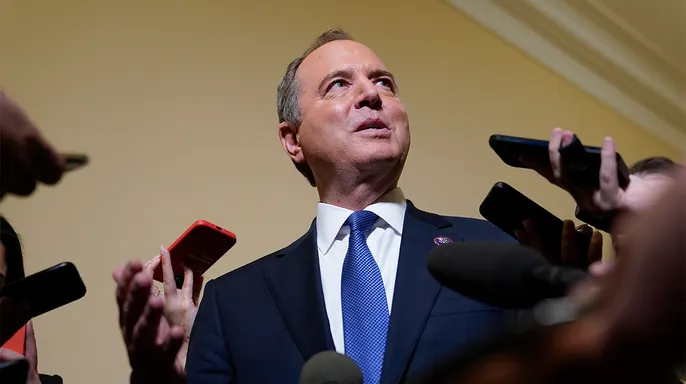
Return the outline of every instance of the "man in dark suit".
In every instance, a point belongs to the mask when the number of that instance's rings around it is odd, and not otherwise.
[[[515,315],[480,303],[444,288],[430,276],[426,267],[426,253],[433,247],[452,241],[512,242],[510,238],[486,221],[437,215],[418,210],[397,186],[410,146],[409,121],[394,78],[374,52],[339,29],[324,32],[304,54],[290,63],[277,91],[278,130],[284,149],[298,169],[318,191],[320,199],[315,220],[305,235],[287,247],[208,283],[197,317],[187,314],[181,324],[167,315],[167,306],[152,285],[150,268],[135,260],[114,272],[122,333],[132,368],[131,383],[163,382],[170,383],[273,383],[296,382],[304,363],[319,351],[334,350],[349,356],[361,367],[366,383],[397,383],[409,379],[477,341],[491,329],[501,328]],[[176,357],[185,355],[186,331],[194,320],[185,370]],[[165,276],[165,295],[176,295],[173,276]],[[167,253],[160,258],[170,265]]]
[[[317,188],[320,198],[316,217],[307,233],[289,246],[207,283],[191,335],[186,371],[189,383],[295,383],[305,362],[319,351],[334,350],[349,355],[362,369],[366,383],[396,383],[426,369],[481,336],[492,327],[502,327],[510,314],[468,299],[439,285],[428,273],[425,256],[431,248],[449,241],[512,241],[487,221],[442,216],[418,210],[397,186],[410,146],[409,121],[392,75],[373,52],[342,31],[334,30],[323,33],[306,53],[290,64],[278,90],[279,132],[284,149],[303,175]]]

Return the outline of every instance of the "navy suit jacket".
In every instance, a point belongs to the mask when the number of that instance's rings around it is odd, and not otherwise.
[[[207,283],[192,331],[187,362],[187,377],[190,384],[238,383],[261,384],[297,383],[303,364],[318,352],[335,349],[328,323],[321,285],[316,242],[316,226],[314,221],[308,232],[286,248],[257,260]],[[441,235],[455,241],[473,241],[513,242],[513,239],[486,221],[468,218],[446,217],[421,211],[408,201],[400,252],[382,376],[382,384],[399,383],[423,373],[445,358],[461,351],[488,331],[490,327],[500,328],[513,318],[511,313],[471,300],[439,284],[428,272],[426,261],[428,251],[436,246],[434,239]]]

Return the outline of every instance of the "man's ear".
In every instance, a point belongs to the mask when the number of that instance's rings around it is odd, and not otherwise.
[[[305,163],[305,157],[302,150],[298,136],[298,128],[295,124],[288,122],[281,122],[278,127],[278,133],[284,149],[291,159],[296,163]]]

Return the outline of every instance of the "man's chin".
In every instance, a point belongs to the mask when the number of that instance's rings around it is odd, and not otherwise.
[[[379,174],[379,176],[385,176],[390,173],[395,173],[400,174],[404,166],[404,158],[400,154],[394,153],[374,153],[360,159],[357,163],[357,168],[366,172]]]

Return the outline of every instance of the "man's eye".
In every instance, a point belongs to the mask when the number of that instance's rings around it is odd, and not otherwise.
[[[382,78],[383,79],[378,79],[376,83],[380,85],[389,89],[393,89],[393,84],[391,80],[390,79]]]
[[[336,80],[330,84],[329,89],[332,89],[345,86],[346,84],[347,83],[343,80]]]

